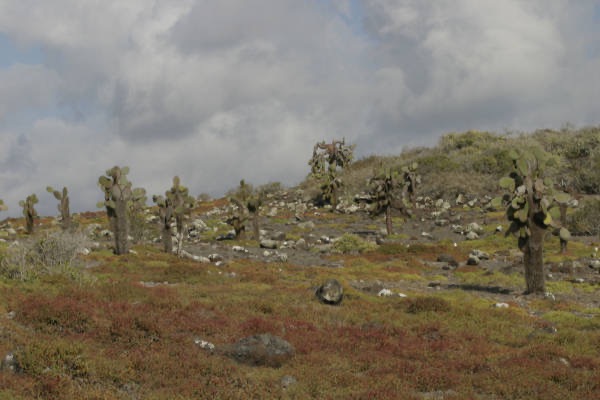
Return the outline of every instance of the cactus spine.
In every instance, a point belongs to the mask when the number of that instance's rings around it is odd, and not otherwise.
[[[50,186],[46,187],[48,192],[53,194],[56,199],[60,201],[57,207],[60,213],[61,217],[61,225],[63,230],[69,230],[72,225],[72,219],[70,214],[69,203],[69,199],[67,187],[63,187],[62,192],[56,190]]]
[[[543,254],[543,244],[546,231],[551,228],[556,229],[561,240],[569,240],[570,232],[558,222],[552,211],[554,204],[567,203],[570,195],[553,190],[553,183],[548,179],[544,179],[543,175],[545,164],[545,156],[539,151],[534,151],[530,154],[520,154],[515,151],[511,151],[510,155],[513,160],[514,170],[510,176],[502,178],[499,183],[501,187],[509,192],[506,212],[507,218],[511,223],[506,235],[513,233],[518,239],[518,246],[523,253],[526,287],[526,294],[545,292],[545,284]],[[502,205],[502,198],[498,198],[493,201],[494,206]]]
[[[34,207],[38,202],[38,197],[34,194],[30,194],[32,195],[27,196],[26,200],[22,200],[18,203],[23,209],[23,214],[25,218],[26,222],[26,232],[31,235],[34,231],[34,219],[38,216],[37,212]]]
[[[105,196],[104,202],[100,202],[98,206],[105,206],[110,226],[114,236],[115,244],[114,252],[118,255],[127,254],[129,251],[129,244],[128,240],[129,232],[129,203],[133,197],[132,184],[127,180],[126,176],[129,171],[129,167],[122,167],[115,166],[106,171],[106,175],[99,177],[98,184],[103,189]]]

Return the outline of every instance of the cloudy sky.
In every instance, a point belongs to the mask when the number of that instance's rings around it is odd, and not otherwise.
[[[205,192],[218,197],[244,178],[255,185],[277,180],[291,186],[305,178],[314,142],[344,137],[357,145],[358,156],[399,153],[405,147],[434,144],[442,134],[473,129],[497,131],[526,131],[546,127],[596,125],[600,124],[600,0],[51,0],[0,0],[0,196],[10,208],[0,216],[19,215],[18,201],[35,192],[41,200],[37,210],[44,215],[55,215],[56,201],[44,188],[69,186],[73,211],[93,210],[103,195],[95,182],[112,165],[129,165],[134,186],[146,187],[150,195],[163,193],[177,174],[195,195]]]

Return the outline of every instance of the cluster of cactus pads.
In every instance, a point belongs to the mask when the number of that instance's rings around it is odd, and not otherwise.
[[[311,175],[317,179],[322,181],[321,188],[323,199],[331,204],[334,210],[337,206],[338,198],[337,194],[338,190],[343,184],[342,180],[338,177],[337,170],[338,166],[342,169],[346,168],[352,162],[355,145],[346,145],[344,138],[342,141],[334,140],[329,145],[324,141],[315,144],[312,156],[308,163],[311,168]]]
[[[24,209],[22,211],[26,221],[26,232],[31,235],[34,231],[34,220],[37,216],[37,212],[34,205],[38,203],[38,199],[35,194],[31,194],[24,200],[20,200],[19,205]]]
[[[570,232],[560,223],[561,215],[563,220],[570,197],[567,193],[555,190],[553,182],[543,176],[546,162],[542,152],[533,150],[528,153],[519,153],[515,151],[511,151],[510,155],[513,160],[514,170],[509,176],[501,178],[499,185],[510,193],[503,198],[497,198],[493,200],[493,205],[500,208],[506,201],[506,212],[507,218],[511,223],[507,233],[515,235],[518,239],[518,246],[524,255],[526,293],[545,293],[545,284],[543,264],[543,243],[546,230],[552,230],[560,237],[563,250],[567,249],[566,244],[570,237]]]
[[[400,170],[389,168],[381,168],[370,181],[370,195],[372,203],[370,211],[371,215],[377,216],[385,213],[386,223],[386,231],[388,235],[392,235],[392,209],[399,209],[404,215],[409,216],[417,186],[420,182],[420,176],[416,173],[418,165],[416,162],[407,166],[403,166]]]
[[[195,199],[189,195],[189,191],[187,187],[181,185],[180,178],[176,175],[173,179],[173,184],[171,188],[165,192],[165,196],[153,195],[153,201],[157,204],[162,231],[162,239],[165,252],[169,253],[173,253],[173,244],[172,237],[173,233],[172,224],[174,218],[177,234],[177,248],[176,253],[181,257],[182,251],[183,238],[185,230],[185,219],[191,212],[195,205]]]
[[[48,192],[53,194],[55,198],[59,201],[58,207],[61,217],[61,225],[63,230],[70,230],[72,223],[69,206],[69,202],[68,191],[65,186],[61,192],[48,185],[47,190]]]
[[[236,238],[244,238],[246,228],[245,223],[251,217],[253,234],[256,240],[260,240],[259,216],[259,212],[263,202],[263,198],[262,194],[254,189],[251,184],[247,184],[242,178],[238,189],[235,193],[229,200],[236,208],[233,214],[227,219],[227,223],[233,226]]]
[[[107,214],[112,232],[113,232],[115,243],[114,253],[120,255],[129,253],[129,214],[131,209],[136,202],[145,202],[145,190],[140,188],[132,189],[132,184],[128,180],[126,176],[129,171],[129,167],[122,167],[115,166],[107,171],[105,175],[99,177],[98,184],[104,192],[105,198],[104,202],[97,203],[99,207],[106,207]]]

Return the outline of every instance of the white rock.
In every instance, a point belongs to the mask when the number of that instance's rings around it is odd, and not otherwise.
[[[378,296],[381,297],[388,297],[393,295],[393,292],[389,289],[383,288],[385,289],[381,289],[378,293]]]
[[[207,341],[203,340],[199,338],[195,338],[193,342],[201,348],[209,351],[213,351],[215,349],[215,345]]]
[[[509,308],[509,304],[501,302],[497,303],[495,303],[494,306],[496,308]]]
[[[475,240],[479,238],[479,235],[475,232],[473,231],[471,231],[467,233],[466,238],[468,240]]]
[[[247,253],[248,253],[248,250],[241,246],[240,246],[237,245],[232,247],[232,251],[236,252]]]

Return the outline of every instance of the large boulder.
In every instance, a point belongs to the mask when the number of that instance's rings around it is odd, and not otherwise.
[[[343,287],[337,280],[333,279],[329,279],[322,285],[317,289],[316,293],[316,297],[322,302],[326,304],[336,305],[342,302],[343,296]]]
[[[263,366],[277,368],[281,367],[284,363],[293,357],[295,353],[295,349],[290,343],[279,337],[267,333],[246,337],[231,345],[223,346],[220,351],[227,356],[240,363],[252,366]]]

